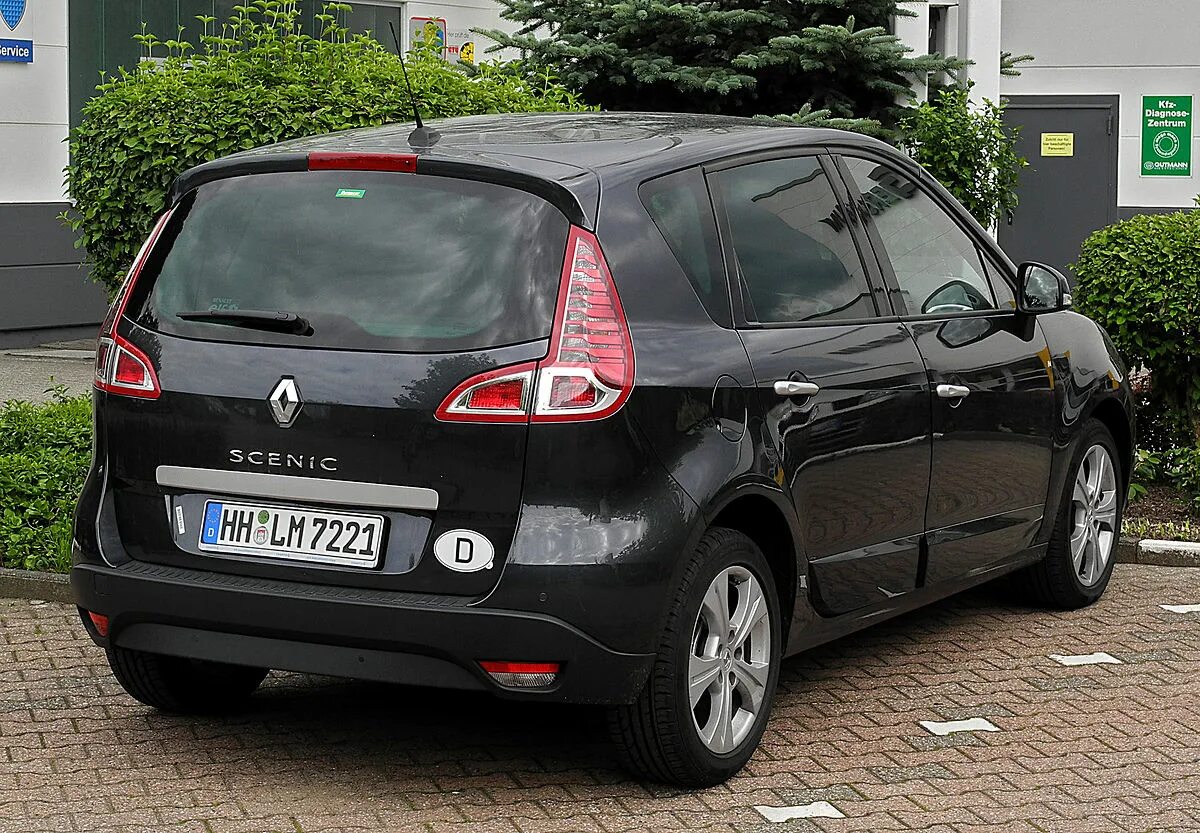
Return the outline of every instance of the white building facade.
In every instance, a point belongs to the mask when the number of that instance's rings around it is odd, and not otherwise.
[[[1193,112],[1200,101],[1200,3],[1195,0],[932,0],[908,5],[918,17],[897,19],[895,32],[920,55],[932,51],[966,58],[974,63],[965,73],[973,85],[973,98],[1007,101],[1006,123],[1019,130],[1018,150],[1031,164],[1022,172],[1019,207],[1000,225],[999,240],[1014,260],[1037,259],[1068,270],[1078,255],[1080,243],[1092,231],[1134,214],[1195,209],[1200,186],[1200,121]],[[1033,55],[1034,61],[1018,65],[1019,77],[1000,74],[1000,52]]]

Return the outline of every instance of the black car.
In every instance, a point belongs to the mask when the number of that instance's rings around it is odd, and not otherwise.
[[[181,176],[103,326],[96,371],[94,460],[76,516],[72,584],[84,624],[130,695],[158,709],[186,712],[226,708],[249,696],[271,668],[488,692],[533,700],[605,705],[620,758],[643,777],[697,787],[726,779],[748,761],[766,725],[782,658],[1002,575],[1049,606],[1066,610],[1095,602],[1109,581],[1132,453],[1132,404],[1124,366],[1100,327],[1072,310],[1068,282],[1045,265],[1014,266],[978,224],[924,170],[882,142],[849,133],[705,116],[582,113],[479,117],[336,133],[262,148],[196,167]]]

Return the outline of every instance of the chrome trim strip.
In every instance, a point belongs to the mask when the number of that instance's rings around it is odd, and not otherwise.
[[[439,503],[439,493],[430,488],[261,473],[160,465],[156,470],[157,483],[163,487],[285,500],[289,499],[320,503],[428,511],[437,510]]]

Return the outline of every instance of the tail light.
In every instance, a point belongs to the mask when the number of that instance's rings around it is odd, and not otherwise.
[[[628,324],[611,275],[595,235],[573,226],[568,240],[549,352],[543,361],[487,371],[465,381],[452,391],[435,413],[439,419],[451,421],[502,422],[552,422],[598,420],[618,411],[632,392],[634,376],[634,352]]]
[[[513,688],[538,688],[552,685],[557,678],[561,665],[556,662],[521,662],[499,661],[480,661],[480,666],[494,681],[503,686]]]
[[[127,275],[102,324],[97,349],[94,384],[98,389],[111,393],[134,397],[154,399],[160,395],[161,390],[151,362],[147,355],[116,332],[134,286],[149,253],[171,214],[168,209],[158,220],[134,260]]]

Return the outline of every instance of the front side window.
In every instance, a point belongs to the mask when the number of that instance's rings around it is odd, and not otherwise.
[[[877,314],[851,228],[817,157],[800,157],[759,162],[721,171],[711,176],[724,206],[736,264],[743,285],[747,319],[762,323],[799,323],[868,318]]]
[[[978,248],[965,231],[931,197],[906,175],[888,166],[860,158],[846,158],[845,162],[874,222],[892,266],[907,313],[931,315],[996,309],[996,304]]]

